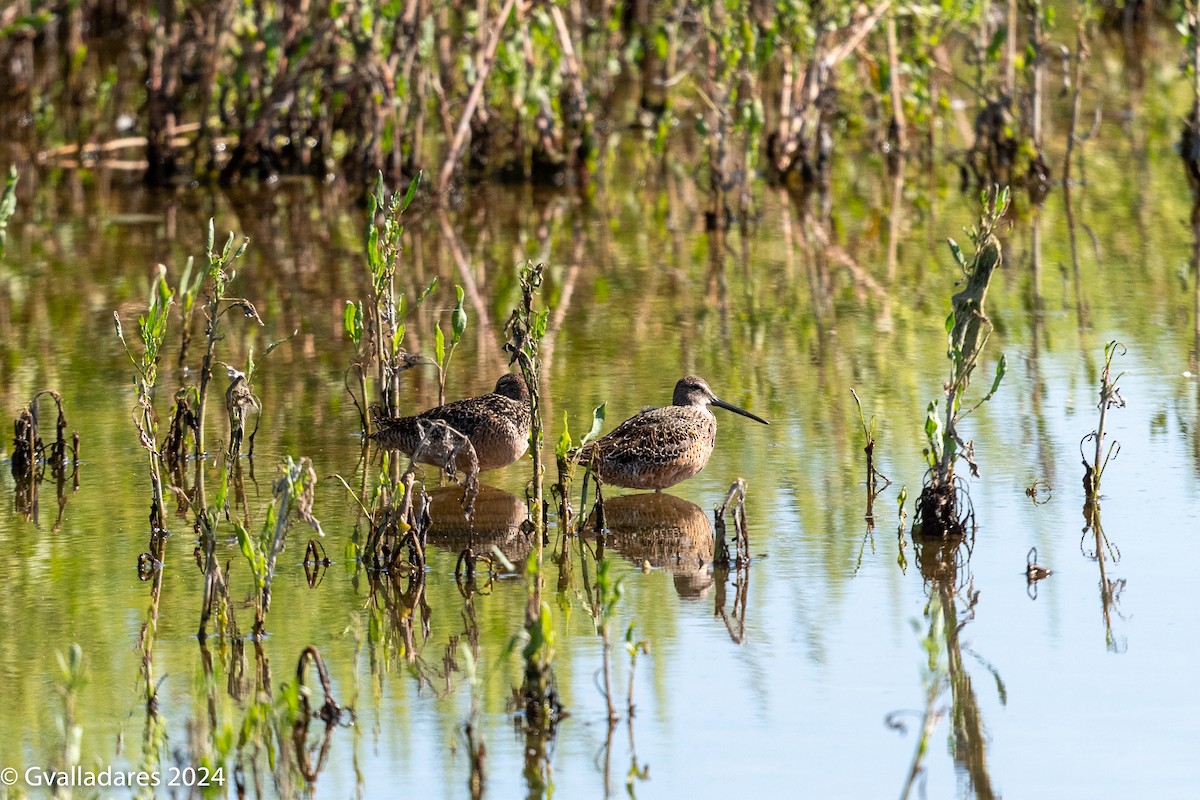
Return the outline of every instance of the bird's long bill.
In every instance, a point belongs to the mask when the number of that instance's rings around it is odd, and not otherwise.
[[[719,399],[714,396],[710,404],[733,412],[756,421],[765,425],[769,425],[770,423],[752,413],[741,408]]]

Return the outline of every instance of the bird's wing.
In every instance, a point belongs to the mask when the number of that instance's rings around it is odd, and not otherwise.
[[[686,437],[670,435],[674,428],[671,423],[677,421],[669,408],[653,408],[641,412],[626,420],[605,436],[593,443],[609,464],[641,463],[670,463],[685,455],[692,442]]]

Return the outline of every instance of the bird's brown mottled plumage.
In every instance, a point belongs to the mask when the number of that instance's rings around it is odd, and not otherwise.
[[[527,450],[531,419],[531,408],[527,385],[521,375],[507,374],[499,379],[493,392],[486,395],[451,402],[408,417],[380,421],[380,429],[370,436],[384,447],[401,450],[411,457],[421,443],[420,422],[442,421],[469,439],[476,452],[480,472],[509,465],[523,456]],[[420,458],[420,462],[437,464],[436,460]]]
[[[629,488],[663,490],[693,476],[703,469],[712,453],[715,443],[716,419],[707,406],[716,405],[768,425],[765,420],[717,398],[703,379],[696,376],[687,376],[676,384],[672,406],[647,409],[626,420],[608,434],[585,446],[580,455],[580,463],[589,465],[595,457],[596,468],[604,483]]]

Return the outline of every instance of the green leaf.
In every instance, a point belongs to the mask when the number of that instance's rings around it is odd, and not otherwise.
[[[402,214],[408,208],[415,196],[423,175],[423,171],[419,171],[410,183],[400,207]]]
[[[254,578],[258,579],[258,562],[257,555],[254,551],[254,543],[250,536],[250,532],[239,522],[234,521],[233,525],[234,530],[238,531],[238,545],[241,549],[241,554],[245,556],[252,572],[254,572]]]
[[[569,430],[567,413],[564,410],[564,427],[555,449],[556,458],[561,460],[565,458],[572,445],[572,439]]]
[[[225,508],[226,499],[228,494],[229,478],[229,469],[223,469],[221,475],[221,479],[216,496],[214,507],[218,510]]]
[[[214,254],[215,236],[215,218],[210,217],[207,233],[206,246],[206,252],[209,257],[212,258]]]
[[[581,441],[581,446],[597,438],[601,432],[606,415],[606,402],[595,408],[593,412],[593,420],[592,425],[588,432]]]
[[[445,342],[444,335],[439,324],[435,323],[435,357],[439,365],[443,365],[445,356]]]
[[[961,268],[965,270],[967,266],[964,255],[963,254],[961,248],[953,238],[947,237],[947,243],[956,262]]]
[[[359,333],[355,321],[359,313],[358,306],[352,301],[347,301],[343,314],[343,326],[345,332],[355,345],[359,345]]]
[[[1006,373],[1006,356],[1002,353],[997,364],[994,380],[991,388],[988,393],[987,397],[990,398],[997,390],[1002,380]]]
[[[464,306],[464,291],[462,287],[456,285],[457,301],[456,305],[452,313],[452,343],[457,344],[460,340],[467,326],[467,316]]]
[[[434,277],[425,289],[421,293],[415,302],[412,307],[414,309],[422,303],[435,289],[438,283],[438,278]]]
[[[378,171],[376,181],[373,192],[369,199],[369,207],[372,219],[379,209],[384,207],[386,191],[383,178],[382,171]]]
[[[955,315],[953,311],[947,316],[944,326],[946,334],[950,334],[953,330],[955,322]]]
[[[937,403],[934,401],[929,404],[927,411],[927,416],[924,427],[925,434],[930,444],[935,464],[940,458],[942,446],[941,424],[940,419],[937,413]]]

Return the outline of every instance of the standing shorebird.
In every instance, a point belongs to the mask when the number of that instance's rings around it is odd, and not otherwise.
[[[708,406],[717,406],[765,424],[770,424],[750,412],[718,399],[704,380],[696,376],[686,376],[676,384],[672,406],[647,409],[626,420],[608,434],[585,446],[581,452],[580,463],[589,465],[595,458],[595,468],[604,483],[629,488],[663,490],[693,476],[705,467],[714,448],[717,420]]]
[[[448,403],[413,416],[379,421],[380,429],[370,436],[384,447],[401,450],[412,457],[422,441],[422,428],[440,421],[467,437],[476,451],[480,472],[509,465],[522,457],[527,452],[531,420],[530,394],[521,375],[507,374],[498,379],[493,393]],[[422,452],[418,462],[442,466],[435,455]]]

